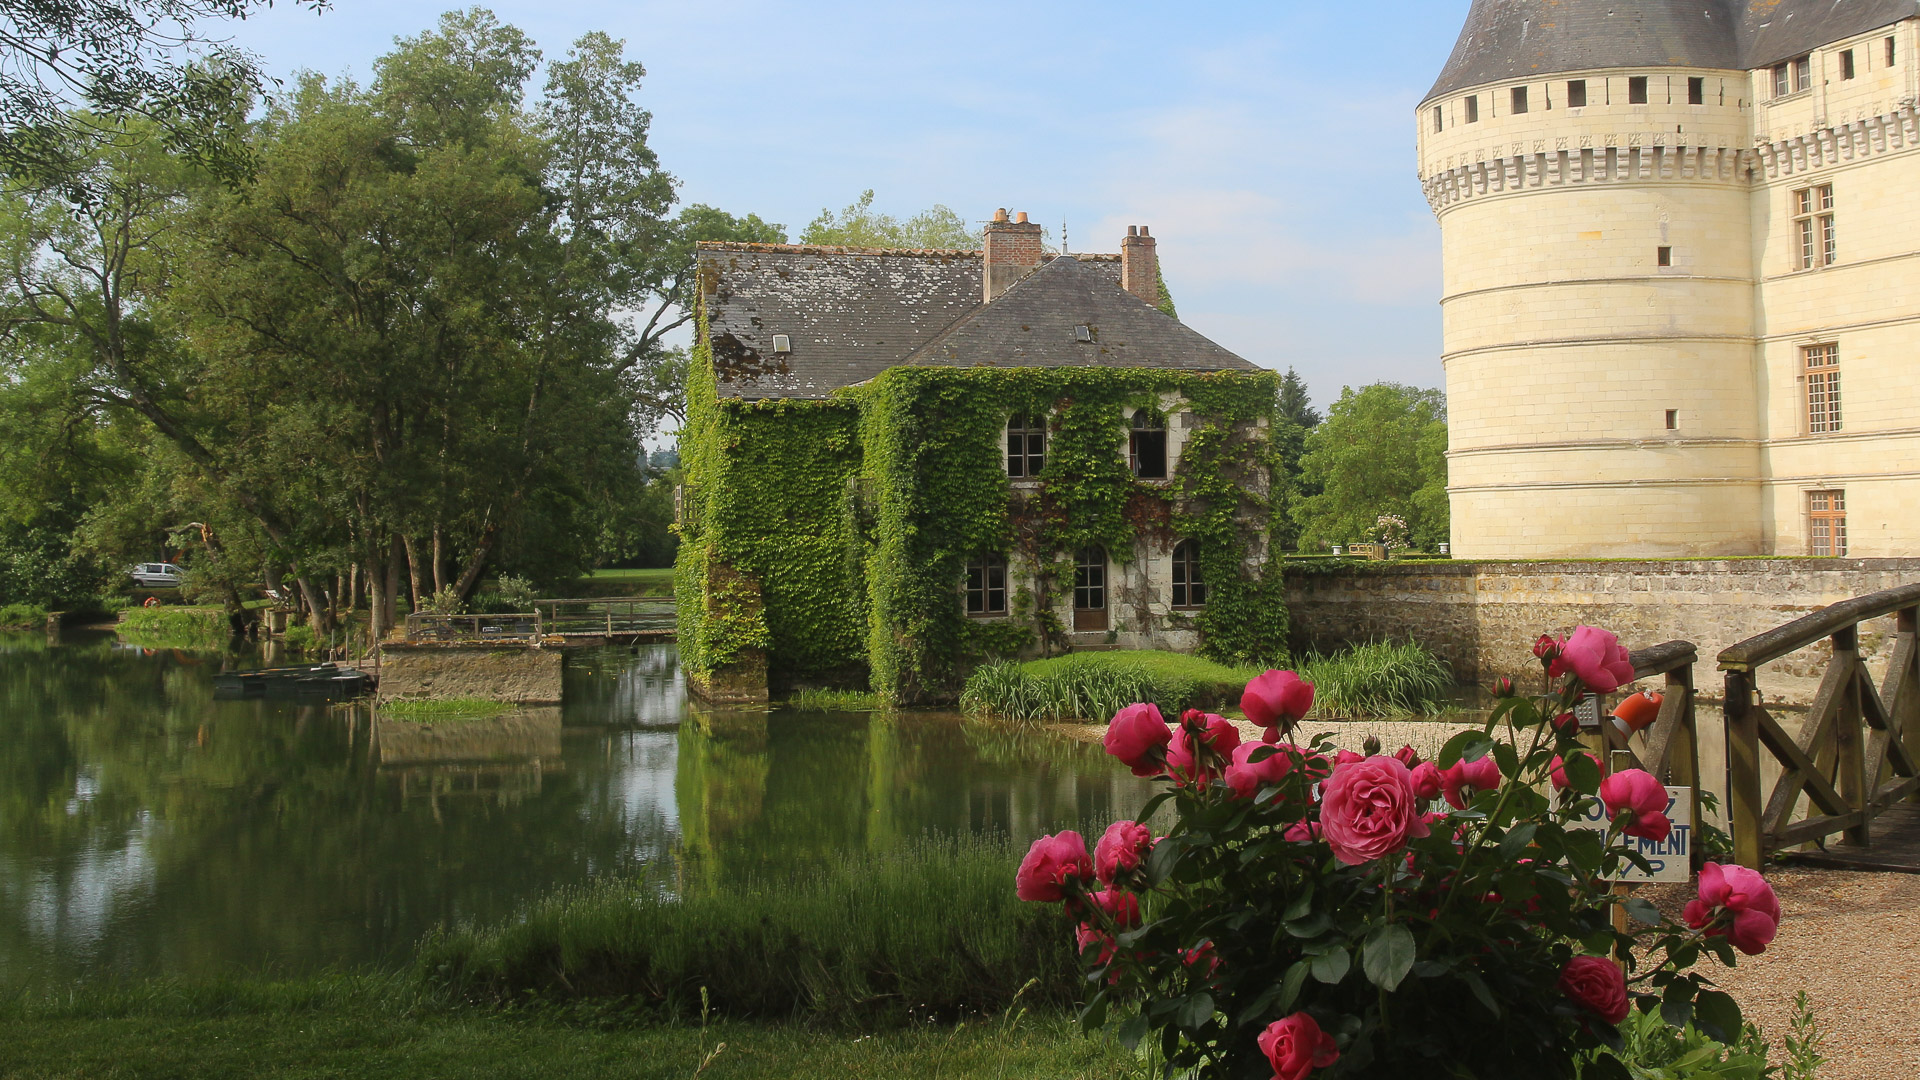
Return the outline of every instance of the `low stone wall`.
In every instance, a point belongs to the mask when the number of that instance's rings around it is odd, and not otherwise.
[[[389,643],[382,646],[377,700],[473,698],[530,705],[552,705],[561,703],[563,650],[534,645]]]
[[[1499,675],[1533,676],[1531,644],[1542,631],[1562,632],[1582,622],[1612,630],[1632,649],[1681,638],[1699,645],[1698,689],[1705,694],[1718,695],[1717,653],[1738,641],[1844,599],[1920,581],[1920,559],[1763,559],[1555,562],[1503,562],[1346,563],[1287,570],[1287,591],[1296,651],[1329,649],[1375,639],[1416,640],[1440,655],[1463,681],[1483,683]],[[1794,703],[1809,701],[1829,651],[1824,643],[1765,666],[1757,679],[1766,700]],[[1870,663],[1881,656],[1892,638],[1891,618],[1862,627],[1861,646]]]
[[[379,719],[375,721],[374,738],[380,764],[389,766],[462,762],[522,761],[540,759],[559,759],[561,752],[562,714],[557,706],[516,710],[503,716],[466,719],[415,721]]]

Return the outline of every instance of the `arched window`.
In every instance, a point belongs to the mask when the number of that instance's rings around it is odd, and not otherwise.
[[[1107,578],[1107,555],[1103,548],[1096,545],[1080,549],[1075,555],[1074,606],[1074,631],[1103,631],[1108,629]]]
[[[1005,561],[994,554],[970,560],[967,565],[966,600],[966,614],[982,616],[1007,613],[1007,573]]]
[[[1007,473],[1012,478],[1036,478],[1043,468],[1046,430],[1045,414],[1015,414],[1009,419],[1007,431]]]
[[[1143,408],[1134,413],[1129,438],[1129,466],[1135,476],[1144,479],[1165,479],[1167,475],[1167,435],[1164,417],[1158,411]]]
[[[1178,544],[1173,551],[1173,606],[1177,608],[1198,608],[1204,606],[1206,599],[1206,586],[1202,577],[1198,543],[1191,539]]]

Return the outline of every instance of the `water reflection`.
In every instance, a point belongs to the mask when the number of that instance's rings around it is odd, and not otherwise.
[[[689,708],[671,645],[570,656],[565,707],[477,719],[398,724],[365,709],[267,700],[214,701],[210,684],[217,657],[116,648],[111,637],[67,633],[54,648],[40,635],[0,636],[0,982],[11,984],[81,976],[310,971],[331,966],[397,962],[420,935],[439,921],[503,919],[528,898],[593,876],[667,864],[685,888],[718,889],[746,874],[786,873],[842,852],[883,848],[929,832],[1008,831],[1021,836],[1135,809],[1148,789],[1088,746],[967,727],[952,716],[711,712]]]

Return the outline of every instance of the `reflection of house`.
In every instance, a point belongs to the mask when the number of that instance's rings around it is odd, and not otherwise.
[[[1113,643],[1251,656],[1275,651],[1285,633],[1275,575],[1266,573],[1269,429],[1275,378],[1161,312],[1154,238],[1131,229],[1120,255],[1048,255],[1038,225],[1001,214],[985,230],[983,251],[912,251],[722,244],[699,249],[699,332],[682,451],[688,482],[681,501],[681,646],[690,676],[714,698],[764,698],[768,682],[862,684],[907,700],[947,696],[970,663],[989,656]]]
[[[1417,114],[1420,178],[1442,229],[1453,553],[1468,556],[1913,555],[1920,535],[1920,386],[1912,356],[1920,342],[1920,218],[1912,195],[1920,183],[1920,4],[1907,0],[1475,0],[1451,57]]]

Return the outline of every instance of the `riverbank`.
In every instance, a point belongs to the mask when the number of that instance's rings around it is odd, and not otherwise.
[[[930,1025],[876,1034],[822,1030],[793,1025],[716,1022],[709,1025],[627,1026],[619,1016],[514,1014],[437,1007],[408,997],[384,978],[346,977],[323,982],[251,984],[193,990],[170,984],[62,998],[58,1006],[12,1006],[0,1011],[0,1074],[17,1078],[184,1080],[350,1077],[516,1080],[615,1080],[698,1077],[727,1080],[815,1077],[851,1080],[939,1077],[945,1080],[1117,1078],[1139,1074],[1141,1066],[1111,1040],[1084,1039],[1065,1016],[1019,1013],[960,1027]]]

